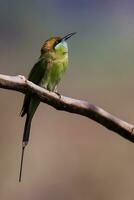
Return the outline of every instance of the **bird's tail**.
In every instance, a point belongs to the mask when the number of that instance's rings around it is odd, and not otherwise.
[[[25,125],[24,130],[22,144],[22,151],[21,160],[20,171],[19,178],[19,182],[21,182],[22,172],[23,163],[24,151],[27,144],[28,144],[30,132],[31,124],[32,119],[28,113],[27,115]]]
[[[27,115],[24,129],[23,138],[23,145],[27,146],[26,145],[28,144],[30,132],[31,124],[32,119],[28,113]]]
[[[19,182],[21,182],[22,169],[23,163],[24,151],[26,146],[27,146],[29,139],[31,124],[32,119],[37,108],[40,102],[37,98],[31,98],[30,103],[30,104],[26,113],[27,114],[26,119],[24,130],[22,144],[22,149],[21,164],[20,169]]]
[[[26,112],[27,114],[25,125],[24,129],[23,138],[23,145],[27,146],[26,145],[28,144],[30,132],[31,124],[32,119],[37,108],[40,102],[39,99],[35,98],[31,98],[29,108],[28,106],[28,111]],[[22,114],[21,116],[23,116]]]

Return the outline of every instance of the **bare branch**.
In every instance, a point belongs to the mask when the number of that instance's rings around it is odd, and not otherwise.
[[[68,97],[62,96],[61,97],[61,98],[56,94],[38,86],[27,80],[22,76],[9,76],[0,74],[0,88],[8,89],[18,91],[25,94],[28,92],[32,94],[37,95],[38,97],[41,101],[50,105],[58,110],[68,111],[66,112],[74,113],[85,116],[95,121],[104,126],[110,130],[115,132],[131,142],[134,142],[134,125],[128,123],[114,116],[101,108],[98,107],[85,101],[73,99]]]

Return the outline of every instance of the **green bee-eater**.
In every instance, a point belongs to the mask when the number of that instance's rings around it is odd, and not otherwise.
[[[60,36],[50,38],[44,43],[41,49],[41,54],[37,62],[33,67],[29,75],[28,80],[29,80],[36,84],[49,90],[49,91],[53,91],[56,92],[58,83],[59,83],[62,77],[68,66],[68,48],[66,40],[70,38],[71,36],[75,34],[75,32],[69,34],[64,37],[58,37]],[[22,168],[24,151],[25,148],[28,143],[29,139],[31,123],[32,119],[37,108],[40,102],[40,100],[35,96],[31,96],[30,94],[26,94],[24,100],[23,106],[21,112],[21,116],[23,117],[26,113],[26,119],[22,143],[22,154],[20,172],[19,181],[21,181]]]

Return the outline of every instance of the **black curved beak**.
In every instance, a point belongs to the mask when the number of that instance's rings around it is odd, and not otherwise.
[[[71,37],[77,33],[78,32],[75,32],[71,33],[63,37],[62,40],[67,40]]]

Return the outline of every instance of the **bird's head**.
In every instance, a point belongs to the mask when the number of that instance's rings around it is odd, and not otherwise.
[[[41,50],[41,54],[48,53],[48,52],[52,52],[56,54],[63,54],[68,53],[68,48],[66,40],[68,39],[75,34],[77,33],[75,32],[73,33],[71,33],[63,37],[58,36],[54,37],[51,38],[46,41],[45,42],[42,47]]]

